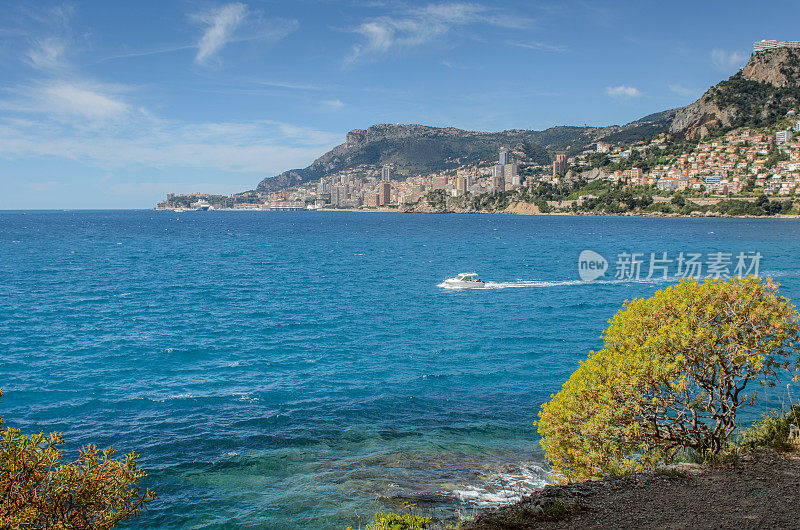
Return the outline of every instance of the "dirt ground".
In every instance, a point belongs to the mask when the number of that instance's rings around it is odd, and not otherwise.
[[[653,473],[644,473],[625,478],[577,483],[560,486],[549,486],[513,505],[480,515],[467,529],[475,530],[521,528],[552,529],[618,528],[657,529],[774,529],[800,529],[800,453],[762,449],[742,457],[735,463],[714,467],[681,464],[672,470]],[[540,506],[554,497],[580,507],[578,511],[560,520],[540,520]]]

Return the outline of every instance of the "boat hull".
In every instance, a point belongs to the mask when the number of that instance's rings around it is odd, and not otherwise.
[[[482,281],[464,281],[453,279],[446,279],[442,284],[443,287],[454,289],[469,289],[484,288],[486,284]]]

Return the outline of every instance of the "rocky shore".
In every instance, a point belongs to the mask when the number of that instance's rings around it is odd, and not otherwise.
[[[800,453],[760,449],[741,457],[736,462],[717,466],[701,466],[694,464],[681,464],[626,477],[548,486],[514,504],[481,514],[472,522],[462,524],[461,529],[474,530],[525,528],[549,529],[628,528],[653,529],[676,528],[735,528],[739,529],[800,528],[800,518],[796,507],[800,505]]]

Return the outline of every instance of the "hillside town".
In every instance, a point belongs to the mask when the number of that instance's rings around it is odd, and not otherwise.
[[[795,133],[800,132],[800,121],[794,120],[793,128],[780,127],[775,130],[755,130],[748,128],[739,129],[699,142],[692,150],[673,157],[666,163],[654,166],[650,172],[645,172],[638,166],[623,171],[617,170],[607,176],[608,180],[627,186],[653,186],[662,191],[686,190],[706,192],[722,196],[736,196],[747,192],[776,196],[794,196],[800,183],[800,144]],[[596,152],[612,152],[614,157],[629,158],[634,150],[644,154],[653,147],[664,148],[663,137],[644,145],[638,145],[628,150],[612,149],[607,145],[599,143]],[[795,118],[794,111],[787,119]]]
[[[594,203],[593,211],[620,213],[614,204],[624,204],[619,193],[628,193],[627,213],[674,199],[673,204],[681,205],[684,197],[692,198],[692,205],[716,205],[721,201],[780,201],[792,205],[800,182],[800,98],[796,92],[783,92],[784,96],[770,96],[769,87],[787,87],[799,59],[794,55],[785,55],[779,68],[770,62],[773,53],[796,53],[800,46],[797,41],[755,41],[750,63],[738,74],[710,89],[696,104],[714,104],[699,113],[706,122],[685,137],[664,129],[645,140],[603,137],[579,147],[572,145],[562,151],[551,149],[543,156],[531,156],[531,143],[519,142],[496,146],[497,151],[484,148],[472,162],[458,165],[459,158],[443,158],[439,171],[409,172],[408,166],[396,168],[389,157],[377,157],[386,163],[352,165],[277,191],[261,189],[226,196],[197,193],[181,195],[170,194],[156,209],[313,210],[338,209],[399,209],[407,211],[422,203],[446,205],[446,198],[463,206],[459,211],[467,211],[479,204],[508,204],[511,197],[517,202],[539,202],[538,211],[580,211],[586,199],[598,199],[597,193],[617,193],[600,201],[610,208]],[[719,116],[706,118],[706,111],[720,112],[713,98],[732,95],[741,104],[756,100],[756,106],[741,111],[739,126],[732,126]],[[652,208],[645,212],[686,213]],[[551,156],[551,165],[541,164]],[[780,213],[795,209],[782,207]]]
[[[792,110],[780,124],[765,129],[741,128],[691,144],[685,151],[672,154],[666,133],[629,147],[599,142],[576,155],[557,154],[551,166],[543,166],[528,160],[523,149],[512,146],[500,148],[495,160],[466,165],[450,170],[398,178],[391,165],[358,167],[323,178],[318,181],[267,194],[251,193],[226,196],[210,196],[205,194],[171,195],[157,207],[163,208],[271,210],[368,209],[413,205],[429,193],[438,190],[452,197],[514,191],[546,184],[556,185],[568,181],[604,181],[615,188],[649,187],[655,195],[668,196],[675,192],[721,198],[760,195],[794,197],[800,184],[800,120]]]

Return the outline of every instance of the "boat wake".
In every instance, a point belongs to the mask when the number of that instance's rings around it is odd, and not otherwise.
[[[579,285],[586,283],[579,280],[549,281],[537,280],[531,280],[529,281],[521,280],[510,282],[494,282],[490,281],[486,282],[485,289],[497,289],[541,287],[539,288]]]
[[[448,290],[469,290],[492,289],[527,288],[544,288],[597,285],[630,284],[651,284],[674,283],[678,282],[681,278],[674,277],[674,278],[630,279],[619,279],[595,280],[587,282],[580,280],[558,280],[554,281],[536,280],[519,280],[508,282],[501,282],[487,281],[484,286],[479,288],[473,287],[467,289],[442,282],[436,286]]]

